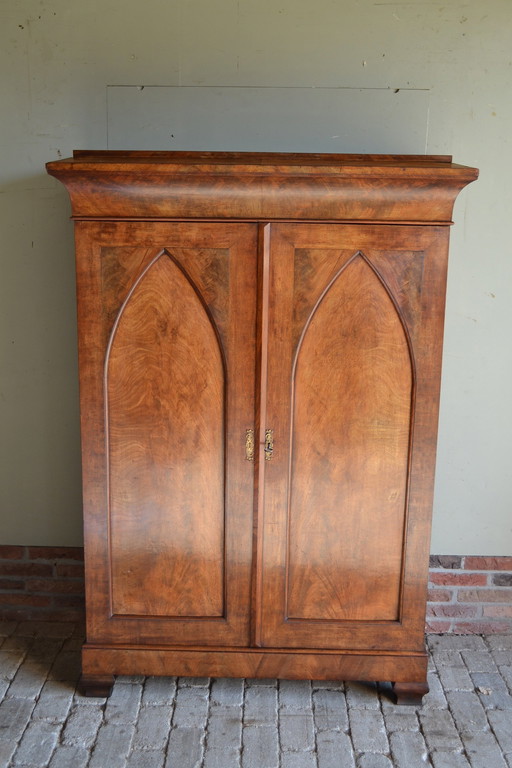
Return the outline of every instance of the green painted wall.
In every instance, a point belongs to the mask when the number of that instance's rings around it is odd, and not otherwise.
[[[147,0],[143,2],[104,0],[2,0],[0,11],[0,230],[1,234],[0,309],[0,542],[5,543],[72,545],[81,543],[80,487],[72,231],[66,194],[57,182],[44,175],[44,162],[69,155],[73,148],[106,148],[108,125],[107,86],[132,85],[272,86],[412,89],[428,91],[429,107],[424,152],[453,154],[456,161],[481,167],[481,179],[462,193],[455,208],[450,267],[435,510],[433,553],[509,554],[512,549],[512,397],[512,257],[510,172],[512,168],[512,5],[509,0],[374,2],[367,0],[272,0]],[[376,108],[370,150],[379,151],[380,116]],[[118,123],[110,141],[122,138],[123,126]],[[401,118],[399,128],[407,138],[408,121]],[[337,141],[334,152],[346,149]]]

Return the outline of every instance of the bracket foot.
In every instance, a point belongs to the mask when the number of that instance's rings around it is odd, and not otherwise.
[[[82,675],[80,681],[79,687],[83,694],[88,697],[98,697],[105,698],[109,696],[115,681],[114,675]]]
[[[427,694],[429,690],[429,685],[425,682],[416,682],[410,683],[400,682],[396,682],[392,684],[393,686],[393,698],[396,704],[402,705],[421,706],[423,696]]]

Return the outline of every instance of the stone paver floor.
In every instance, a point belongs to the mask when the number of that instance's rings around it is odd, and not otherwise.
[[[421,709],[393,705],[389,699],[390,684],[339,683],[335,681],[215,680],[192,678],[118,678],[110,699],[86,698],[76,691],[83,629],[72,624],[56,624],[0,622],[0,768],[247,768],[498,768],[512,768],[512,636],[429,636],[431,689]]]

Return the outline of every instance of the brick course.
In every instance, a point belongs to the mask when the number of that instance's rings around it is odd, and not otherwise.
[[[428,602],[446,602],[451,601],[452,597],[452,592],[449,590],[434,589],[430,588],[428,591]]]
[[[487,586],[487,574],[483,573],[472,573],[460,572],[460,573],[451,571],[447,573],[443,571],[434,571],[430,570],[430,582],[435,585],[440,585],[444,586],[453,585],[478,586]]]
[[[465,556],[462,567],[468,570],[482,570],[486,571],[499,570],[512,571],[512,557],[494,557],[472,556]]]
[[[512,634],[512,557],[432,555],[430,561],[430,571],[426,628],[428,632],[459,634]],[[19,546],[2,545],[0,549],[0,620],[15,621],[33,620],[52,621],[82,621],[84,616],[83,549],[79,547]]]
[[[19,559],[23,557],[25,548],[20,546],[16,546],[2,545],[0,548],[0,559]]]

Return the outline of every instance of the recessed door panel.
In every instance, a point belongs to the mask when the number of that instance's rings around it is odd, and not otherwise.
[[[113,614],[177,616],[222,616],[224,612],[224,586],[225,367],[219,338],[209,313],[194,284],[168,251],[164,251],[151,262],[130,293],[120,313],[111,341],[106,374],[112,592]]]
[[[286,615],[290,618],[319,619],[398,619],[400,576],[405,507],[412,387],[412,369],[407,339],[399,315],[386,289],[362,253],[358,253],[339,272],[314,307],[303,328],[292,371],[291,459],[289,497]]]

